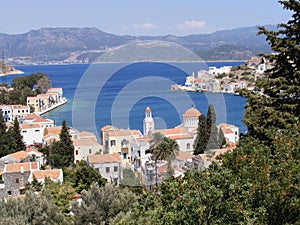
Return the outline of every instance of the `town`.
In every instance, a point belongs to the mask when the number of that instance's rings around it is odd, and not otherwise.
[[[251,59],[246,61],[244,65],[234,67],[230,66],[223,66],[219,68],[215,67],[209,67],[208,71],[204,70],[199,70],[196,75],[193,71],[192,75],[187,76],[186,80],[184,85],[174,85],[170,88],[175,91],[202,92],[228,93],[233,94],[237,94],[238,90],[246,89],[252,91],[255,89],[255,81],[263,76],[266,70],[272,68],[272,64],[265,59],[257,57],[252,57]]]

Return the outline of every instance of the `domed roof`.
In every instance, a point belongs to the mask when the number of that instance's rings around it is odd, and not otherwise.
[[[151,110],[149,106],[148,106],[145,111],[145,112],[149,113],[147,112],[151,112]]]
[[[199,117],[201,115],[200,111],[199,111],[193,107],[189,109],[183,114],[183,117]]]

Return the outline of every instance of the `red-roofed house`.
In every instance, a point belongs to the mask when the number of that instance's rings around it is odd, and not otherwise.
[[[3,182],[0,186],[0,196],[17,196],[24,193],[26,184],[32,181],[34,176],[38,179],[39,182],[44,182],[45,177],[49,177],[52,180],[58,182],[63,182],[63,173],[61,169],[49,170],[39,170],[39,162],[26,162],[22,163],[6,164],[2,173],[2,182]]]
[[[38,143],[42,143],[43,141],[44,128],[43,128],[38,124],[20,124],[21,130],[21,135],[23,136],[23,140],[26,145],[33,145]]]
[[[121,158],[119,154],[118,153],[114,153],[112,154],[105,154],[89,155],[87,158],[88,165],[93,167],[95,170],[99,172],[102,177],[106,178],[108,182],[114,182],[115,184],[119,184],[122,178],[122,173]]]
[[[227,143],[237,143],[239,139],[239,128],[231,124],[228,124],[222,123],[218,125],[218,129],[222,129],[225,138]]]

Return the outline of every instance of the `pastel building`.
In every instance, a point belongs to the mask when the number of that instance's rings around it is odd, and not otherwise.
[[[99,144],[94,134],[90,132],[82,131],[84,132],[80,132],[76,139],[73,140],[74,148],[74,161],[75,163],[80,161],[83,160],[87,161],[87,157],[90,155],[98,154],[102,153],[102,145]]]
[[[0,108],[2,111],[2,115],[4,119],[5,122],[10,122],[11,124],[16,117],[19,120],[23,118],[27,115],[30,114],[30,107],[26,105],[1,105]]]
[[[104,154],[90,155],[87,157],[87,161],[88,165],[93,167],[97,172],[99,172],[102,177],[106,178],[108,182],[113,182],[118,185],[121,181],[122,177],[122,172],[121,159],[120,154],[116,153],[112,153],[114,154]]]
[[[106,126],[102,128],[101,129],[101,134],[103,146],[103,149],[104,153],[108,153],[110,154],[114,153],[118,153],[121,157],[123,163],[129,163],[130,159],[130,148],[129,144],[131,141],[142,137],[141,131],[137,130],[130,130],[122,129],[111,126]]]

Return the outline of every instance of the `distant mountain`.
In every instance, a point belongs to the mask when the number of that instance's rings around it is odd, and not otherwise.
[[[181,37],[172,35],[162,36],[122,36],[106,33],[96,28],[43,28],[36,30],[32,30],[26,33],[14,35],[4,34],[0,34],[0,48],[8,59],[14,64],[49,63],[90,63],[109,49],[121,45],[138,40],[153,40],[173,42],[184,46],[198,54],[203,60],[237,60],[246,59],[260,52],[271,52],[263,36],[257,36],[258,31],[256,27],[247,27],[230,30],[219,31],[209,34],[204,34],[190,35]],[[267,26],[269,30],[276,26]]]

